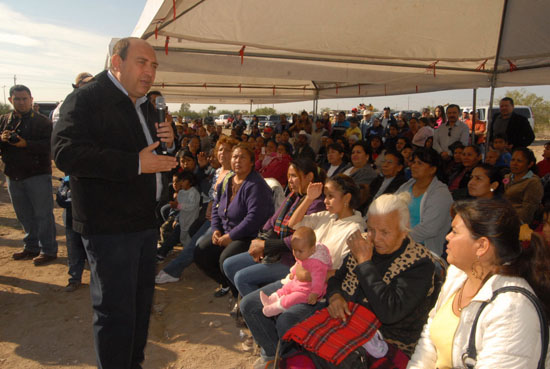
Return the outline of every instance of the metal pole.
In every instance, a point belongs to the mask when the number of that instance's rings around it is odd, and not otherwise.
[[[251,98],[250,103],[250,107],[249,114],[252,115],[252,105],[253,101]]]
[[[6,102],[6,87],[8,86],[4,85],[3,86],[4,102],[4,104],[8,104]]]
[[[488,111],[490,112],[492,108],[494,96],[494,90],[496,83],[498,68],[499,59],[501,50],[503,33],[506,14],[507,10],[508,0],[505,0],[504,3],[501,21],[498,41],[497,50],[495,58],[495,61],[491,78],[491,90],[490,94],[489,107]],[[492,114],[489,114],[487,118],[487,130],[485,148],[487,153],[489,145],[489,138],[491,137],[492,127]]]
[[[473,90],[473,105],[472,109],[473,115],[473,119],[471,120],[472,124],[471,141],[472,144],[476,144],[475,131],[475,125],[477,109],[476,105],[477,95],[477,90],[475,87]]]

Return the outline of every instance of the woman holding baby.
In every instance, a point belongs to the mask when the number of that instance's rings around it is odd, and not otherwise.
[[[414,349],[414,344],[419,338],[426,317],[437,297],[438,289],[434,284],[435,274],[435,267],[431,253],[423,246],[413,241],[409,236],[409,219],[408,204],[411,197],[407,194],[396,195],[388,194],[379,197],[371,205],[368,212],[367,233],[363,234],[358,230],[350,234],[337,234],[340,238],[346,240],[346,248],[350,251],[344,257],[340,265],[335,266],[336,272],[328,281],[326,292],[326,303],[318,303],[314,306],[303,304],[292,306],[278,316],[276,320],[266,318],[262,311],[262,303],[254,304],[253,296],[260,300],[260,291],[271,299],[273,293],[282,286],[269,285],[245,298],[241,306],[241,311],[256,341],[262,348],[260,361],[267,363],[274,356],[277,343],[292,326],[304,320],[320,309],[336,320],[345,320],[353,318],[350,302],[372,311],[380,325],[378,339],[383,347],[376,352],[377,356],[384,356],[389,350],[393,353],[399,352],[406,361]],[[317,355],[311,355],[317,367],[335,368],[339,367]],[[363,347],[356,350],[368,360],[370,355]],[[305,219],[294,226],[308,225],[309,219]],[[298,270],[295,275],[300,279]],[[260,310],[255,312],[254,306]],[[330,243],[325,245],[330,249]]]

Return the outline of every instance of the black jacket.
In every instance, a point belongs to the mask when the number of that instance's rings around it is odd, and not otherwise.
[[[529,146],[534,140],[535,136],[533,131],[528,120],[524,117],[514,112],[513,111],[507,127],[506,134],[508,143],[513,145],[513,147],[519,147],[517,146],[525,147]],[[496,118],[500,116],[500,112],[494,115],[491,125],[489,140],[489,142],[492,142],[494,133],[493,125]]]
[[[27,146],[23,148],[16,147],[8,143],[0,142],[0,151],[2,159],[5,164],[5,175],[12,180],[22,180],[34,176],[52,173],[51,165],[50,142],[52,131],[52,123],[47,117],[41,114],[31,111],[20,119],[11,113],[0,116],[0,132],[7,130],[15,130],[20,137],[24,138],[27,142]]]
[[[127,233],[155,228],[156,186],[155,174],[138,174],[139,160],[139,152],[148,145],[132,101],[112,83],[105,71],[95,77],[94,81],[72,92],[65,100],[62,106],[59,120],[55,127],[52,139],[54,159],[59,169],[70,175],[70,185],[72,192],[73,230],[84,235]],[[158,140],[154,126],[156,119],[153,105],[146,101],[141,107],[154,142]]]

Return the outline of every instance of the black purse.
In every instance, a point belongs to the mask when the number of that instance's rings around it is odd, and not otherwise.
[[[545,359],[547,354],[549,335],[549,331],[547,319],[543,308],[537,296],[524,288],[515,286],[508,286],[495,290],[490,300],[482,303],[475,317],[469,338],[467,350],[462,356],[462,361],[465,367],[469,369],[474,369],[477,362],[477,353],[475,345],[475,338],[477,327],[477,323],[483,309],[497,297],[500,293],[511,292],[521,293],[529,299],[534,305],[539,317],[541,332],[541,356],[537,368],[540,369],[544,369]]]

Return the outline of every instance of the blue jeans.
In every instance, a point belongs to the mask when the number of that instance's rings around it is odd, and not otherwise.
[[[83,235],[82,238],[89,261],[91,278],[90,289],[93,312],[93,329],[98,369],[139,369],[144,359],[144,350],[146,343],[155,282],[157,229],[151,229],[138,232],[103,235]]]
[[[281,281],[277,281],[268,285],[245,296],[241,301],[240,308],[242,315],[256,342],[261,348],[261,355],[264,359],[271,360],[275,355],[278,341],[293,326],[309,317],[316,311],[324,307],[326,304],[318,302],[314,305],[303,304],[299,304],[292,306],[283,313],[274,318],[269,318],[264,315],[262,311],[263,307],[260,297],[260,290],[269,295],[282,287]]]
[[[179,278],[183,272],[185,268],[192,264],[194,257],[194,251],[197,245],[203,238],[207,237],[211,238],[213,233],[210,227],[211,223],[209,220],[206,220],[200,228],[195,233],[187,245],[184,246],[182,252],[163,269],[166,273],[176,278]]]
[[[50,174],[44,174],[30,177],[22,180],[15,181],[7,178],[8,190],[17,218],[22,225],[25,232],[24,243],[24,250],[31,252],[39,252],[46,255],[53,256],[57,255],[58,248],[53,210],[52,179]]]
[[[247,251],[246,252],[230,257],[224,261],[223,265],[224,273],[228,279],[232,282],[243,297],[265,285],[282,279],[289,273],[290,267],[279,262],[268,264],[256,263]]]

